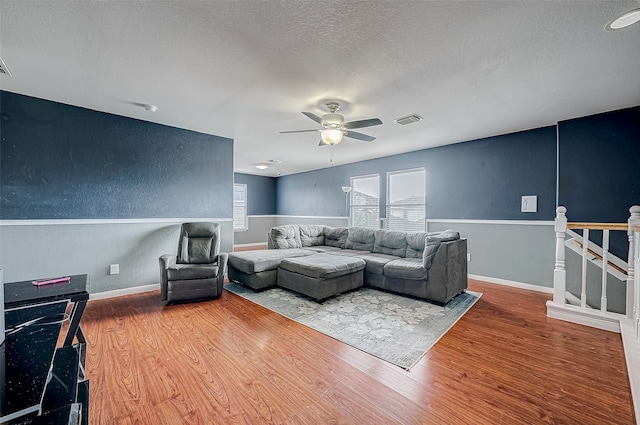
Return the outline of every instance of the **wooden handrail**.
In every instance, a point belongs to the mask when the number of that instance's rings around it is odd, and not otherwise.
[[[615,264],[610,261],[607,261],[608,265],[612,267],[621,273],[625,275],[628,275],[627,270],[624,269]],[[588,249],[588,253],[602,261],[603,259],[602,255],[601,255],[590,249]],[[574,239],[574,243],[580,247],[582,249],[584,245],[580,242]]]
[[[598,223],[576,222],[567,223],[567,229],[579,229],[602,230],[615,230],[628,231],[628,223]]]
[[[640,225],[633,225],[632,228],[635,232],[640,232]]]

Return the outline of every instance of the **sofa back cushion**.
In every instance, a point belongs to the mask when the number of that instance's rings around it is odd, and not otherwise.
[[[402,257],[406,257],[407,247],[406,232],[379,230],[374,231],[374,245],[373,252]]]
[[[270,231],[272,243],[276,249],[301,248],[302,244],[300,236],[299,225],[295,224],[288,225],[284,225],[273,227]]]
[[[375,238],[373,229],[363,228],[357,227],[353,227],[348,229],[348,236],[345,245],[345,249],[359,250],[372,252],[374,248]]]
[[[326,226],[320,225],[299,225],[301,242],[303,247],[320,246],[325,245],[324,228]]]
[[[451,229],[446,230],[441,232],[429,233],[427,235],[425,243],[425,249],[423,255],[423,264],[426,269],[430,268],[437,252],[442,242],[447,242],[456,240],[460,239],[459,233]]]
[[[325,245],[339,248],[344,249],[345,245],[348,235],[348,228],[344,227],[331,227],[325,226],[324,231]]]
[[[219,250],[220,240],[219,233],[220,231],[218,223],[198,222],[194,223],[183,223],[181,227],[181,233],[179,242],[177,263],[192,264],[203,264],[215,262]]]
[[[424,232],[417,232],[413,233],[406,233],[407,248],[406,251],[406,258],[423,258],[423,254],[425,246],[426,236],[427,238],[428,233]]]

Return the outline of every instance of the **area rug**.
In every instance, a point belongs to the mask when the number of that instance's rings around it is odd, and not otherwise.
[[[468,291],[454,298],[447,306],[443,307],[424,301],[367,288],[363,288],[331,298],[320,304],[303,295],[279,288],[274,288],[257,293],[236,283],[229,283],[223,287],[233,293],[324,334],[407,370],[414,366],[435,343],[466,313],[480,297],[481,293]]]

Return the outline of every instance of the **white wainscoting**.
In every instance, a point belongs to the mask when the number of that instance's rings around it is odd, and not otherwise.
[[[194,218],[67,220],[0,220],[0,265],[3,269],[5,282],[28,280],[36,278],[82,274],[89,274],[89,291],[92,295],[106,291],[123,290],[151,285],[156,285],[160,282],[158,259],[160,255],[177,253],[180,223],[199,221],[219,222],[221,226],[221,251],[228,252],[233,249],[233,218]],[[109,275],[109,264],[119,264],[120,274]]]

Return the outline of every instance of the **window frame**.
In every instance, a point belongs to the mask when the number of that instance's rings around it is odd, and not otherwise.
[[[386,173],[386,196],[385,215],[384,226],[385,230],[389,230],[407,232],[426,232],[426,167],[418,167],[414,168],[391,171]],[[404,174],[421,172],[423,180],[423,203],[393,205],[391,202],[391,192],[392,188],[391,179],[394,176]],[[391,208],[400,208],[405,206],[410,208],[413,207],[422,207],[422,218],[419,220],[422,224],[421,229],[390,228],[391,218],[393,216],[391,213]]]
[[[234,193],[233,198],[233,228],[234,232],[239,232],[248,231],[248,189],[247,184],[238,183],[234,183],[233,188]],[[236,227],[237,221],[235,211],[237,207],[235,197],[235,193],[238,188],[242,188],[244,196],[243,204],[241,206],[243,209],[243,220],[242,227]]]
[[[349,212],[348,223],[349,227],[355,227],[354,222],[354,206],[362,208],[365,207],[375,208],[377,210],[376,223],[375,227],[363,226],[357,226],[362,227],[370,228],[375,230],[380,229],[380,174],[378,173],[371,174],[355,176],[350,176],[350,184],[351,190],[349,194]],[[368,204],[358,205],[354,204],[355,190],[354,181],[359,180],[367,179],[370,178],[378,178],[378,184],[377,186],[378,190],[377,197],[378,201],[376,205],[366,205]]]

